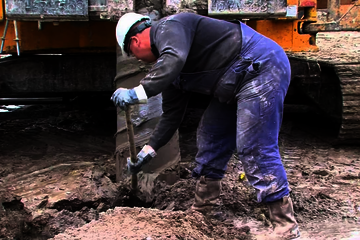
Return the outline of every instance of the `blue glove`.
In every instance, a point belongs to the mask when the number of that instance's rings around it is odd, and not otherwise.
[[[156,153],[152,147],[146,144],[138,154],[137,157],[137,161],[136,163],[132,163],[130,159],[131,158],[127,158],[127,168],[129,173],[132,174],[136,174],[141,171],[141,167],[147,163],[153,158],[156,156]]]
[[[120,107],[122,110],[126,110],[127,106],[139,103],[139,100],[134,89],[118,88],[113,94],[111,98],[115,105],[116,106]]]

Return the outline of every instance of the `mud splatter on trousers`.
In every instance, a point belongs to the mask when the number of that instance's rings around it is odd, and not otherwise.
[[[257,201],[271,202],[279,199],[289,194],[289,188],[286,173],[282,164],[278,146],[278,137],[282,120],[284,99],[290,82],[290,66],[287,56],[281,47],[271,40],[257,33],[246,25],[241,24],[243,37],[242,48],[239,58],[224,75],[224,79],[237,78],[238,84],[234,97],[233,103],[223,103],[220,98],[213,98],[202,118],[197,133],[198,152],[196,158],[197,166],[193,171],[193,176],[198,177],[202,175],[210,178],[223,179],[227,164],[235,149],[244,167],[247,178],[257,192]],[[244,62],[248,62],[244,71],[237,66],[244,66]]]

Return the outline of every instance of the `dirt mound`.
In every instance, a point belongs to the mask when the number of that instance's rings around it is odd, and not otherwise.
[[[73,239],[136,239],[140,240],[147,239],[226,239],[251,239],[247,234],[249,228],[230,228],[225,225],[215,226],[204,218],[203,215],[195,211],[175,211],[140,208],[136,208],[116,207],[115,209],[109,210],[105,213],[101,214],[100,219],[92,222],[80,228],[76,229],[66,230],[65,233],[57,235],[54,239],[58,240]]]
[[[296,57],[309,60],[326,62],[334,64],[345,63],[360,63],[360,32],[354,32],[321,32],[317,34],[316,44],[319,48],[319,52],[301,52],[289,53],[290,56]]]

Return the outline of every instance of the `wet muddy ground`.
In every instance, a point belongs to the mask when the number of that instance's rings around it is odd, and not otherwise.
[[[190,210],[194,197],[195,182],[190,176],[196,151],[195,132],[202,110],[190,108],[179,131],[181,154],[182,159],[180,163],[167,170],[179,180],[174,183],[165,182],[160,179],[156,180],[151,196],[146,196],[140,193],[135,194],[131,191],[130,177],[119,183],[115,183],[115,160],[113,155],[115,150],[116,114],[115,108],[111,104],[96,106],[86,101],[78,104],[58,105],[43,105],[23,106],[18,109],[11,107],[0,107],[0,216],[0,239],[209,239],[254,239],[256,235],[267,231],[270,227],[266,206],[256,202],[255,193],[243,177],[243,167],[235,155],[231,158],[223,185],[222,200],[227,220],[222,222],[206,219],[203,215]],[[280,152],[287,172],[296,216],[301,228],[302,239],[360,239],[360,145],[343,144],[336,139],[338,125],[323,115],[315,107],[286,105],[279,141]]]
[[[256,202],[255,193],[246,180],[238,177],[243,173],[242,167],[235,155],[229,164],[226,177],[223,182],[222,199],[228,218],[225,222],[205,219],[201,214],[190,210],[194,195],[195,181],[189,177],[196,151],[195,142],[195,129],[202,110],[191,108],[180,130],[180,142],[182,161],[169,171],[175,171],[180,178],[173,186],[159,180],[155,182],[152,198],[147,200],[140,195],[133,194],[130,189],[130,180],[116,184],[115,180],[114,141],[115,109],[109,106],[101,110],[93,110],[57,105],[29,106],[10,112],[0,113],[1,150],[0,161],[0,186],[2,207],[0,211],[0,239],[47,239],[55,236],[56,239],[253,239],[254,235],[264,232],[269,226],[268,215],[265,206]],[[335,134],[337,127],[311,108],[287,105],[280,137],[280,149],[290,182],[296,215],[302,229],[302,239],[359,239],[360,223],[358,219],[360,215],[360,148],[355,145],[342,145],[337,142]]]

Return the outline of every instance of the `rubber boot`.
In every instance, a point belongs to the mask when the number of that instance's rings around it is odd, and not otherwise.
[[[281,199],[274,202],[271,202],[267,204],[269,210],[270,220],[274,228],[273,233],[271,233],[268,239],[277,239],[282,240],[295,239],[300,237],[300,233],[299,229],[298,224],[294,216],[293,204],[290,196],[286,196]]]
[[[205,178],[205,176],[201,176],[196,185],[195,194],[195,202],[192,206],[192,209],[200,212],[207,217],[213,218],[220,221],[224,221],[224,215],[220,209],[221,203],[220,197],[221,187],[221,180],[217,179]]]

